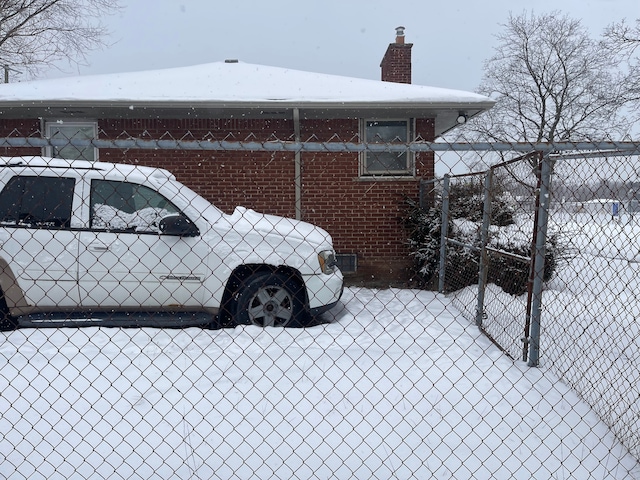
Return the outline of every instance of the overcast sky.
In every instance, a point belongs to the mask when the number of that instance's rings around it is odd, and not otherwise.
[[[540,13],[558,10],[582,21],[595,38],[608,24],[626,18],[631,22],[640,16],[640,0],[463,0],[446,1],[424,0],[233,0],[121,0],[125,7],[121,12],[104,20],[113,33],[109,39],[113,44],[110,48],[89,54],[90,66],[62,73],[51,71],[45,76],[54,77],[145,70],[199,64],[233,58],[244,62],[370,79],[380,79],[380,62],[388,44],[395,40],[395,26],[405,26],[406,43],[413,43],[413,83],[474,91],[480,83],[483,63],[493,52],[495,37],[510,12],[518,14],[526,10]]]

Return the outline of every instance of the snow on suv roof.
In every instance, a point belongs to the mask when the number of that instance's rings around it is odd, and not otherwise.
[[[78,170],[94,170],[106,172],[115,171],[126,177],[137,174],[147,178],[152,177],[170,180],[176,180],[175,176],[170,172],[166,170],[152,167],[124,164],[118,164],[103,162],[92,162],[85,160],[74,160],[37,156],[26,156],[24,157],[0,157],[0,167],[18,167],[41,168],[67,169]]]

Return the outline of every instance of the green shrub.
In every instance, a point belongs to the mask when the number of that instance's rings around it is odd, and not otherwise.
[[[459,218],[468,220],[474,222],[481,222],[483,217],[484,203],[483,195],[484,183],[477,178],[473,178],[457,183],[451,184],[449,195],[451,218]],[[506,226],[514,224],[515,206],[511,197],[498,180],[496,180],[492,189],[493,198],[491,212],[491,225]],[[440,208],[441,204],[435,207]]]
[[[487,276],[489,283],[493,283],[499,286],[507,293],[514,295],[521,295],[527,292],[530,273],[530,264],[508,257],[492,254],[490,258]],[[545,266],[543,274],[543,280],[546,281],[550,279],[556,267],[557,241],[555,236],[550,236],[547,240],[545,248]],[[504,245],[497,243],[493,243],[492,247],[528,258],[531,254],[531,247],[522,246]]]
[[[407,213],[404,219],[404,225],[408,232],[408,241],[411,254],[414,258],[414,281],[421,287],[432,287],[437,278],[440,259],[441,229],[441,209],[436,207],[425,210],[421,209],[413,200],[407,200]],[[478,274],[478,255],[473,249],[462,247],[458,245],[448,245],[447,250],[447,271],[456,273],[456,275],[445,275],[445,287],[446,291],[452,291],[477,282]],[[475,244],[480,243],[471,235],[467,234],[450,222],[448,236],[464,243]]]
[[[453,291],[478,283],[480,234],[480,228],[483,210],[482,185],[476,181],[467,181],[451,185],[448,237],[469,246],[467,247],[448,243],[446,260],[445,291]],[[403,220],[408,234],[408,241],[411,254],[414,258],[414,276],[420,286],[428,288],[433,287],[438,275],[440,252],[441,222],[441,199],[437,199],[435,207],[425,210],[421,209],[415,201],[406,200],[406,214]],[[487,276],[488,282],[499,286],[506,292],[516,296],[526,292],[530,273],[530,265],[510,257],[491,254]],[[500,228],[504,228],[515,223],[515,208],[510,196],[498,187],[493,193],[491,224]],[[512,241],[502,242],[497,239],[509,236],[495,235],[490,240],[490,247],[524,257],[531,256],[531,245]],[[556,239],[552,236],[547,240],[544,280],[548,280],[555,270],[558,247]]]

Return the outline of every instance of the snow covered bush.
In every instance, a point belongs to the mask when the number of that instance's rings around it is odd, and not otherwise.
[[[439,266],[441,235],[441,209],[439,205],[424,211],[415,201],[407,199],[407,205],[406,214],[403,220],[408,233],[408,242],[410,251],[415,260],[413,280],[422,287],[435,288]],[[450,275],[445,277],[447,283],[444,288],[448,291],[458,289],[477,282],[479,262],[477,253],[473,249],[450,244],[447,249],[447,271],[457,272],[455,276]],[[478,238],[476,234],[451,222],[449,226],[449,237],[464,243],[473,245],[478,244]]]
[[[528,283],[530,272],[530,265],[504,256],[491,255],[490,258],[488,274],[488,282],[493,283],[499,286],[507,293],[514,295],[521,295],[527,292]],[[545,250],[545,266],[543,274],[543,281],[548,281],[551,277],[556,267],[556,258],[558,254],[558,248],[557,237],[554,235],[547,239]],[[511,243],[505,244],[498,242],[490,241],[491,247],[504,251],[525,257],[531,256],[531,245],[523,243],[519,245]]]
[[[474,179],[450,185],[450,201],[448,237],[470,247],[453,244],[447,245],[445,291],[453,291],[478,283],[480,234],[483,209],[482,184]],[[415,258],[414,278],[421,286],[434,288],[439,266],[442,205],[441,198],[437,198],[435,206],[424,211],[415,201],[406,200],[406,214],[403,220],[408,233],[408,242],[411,254]],[[492,248],[526,257],[531,256],[531,236],[525,233],[516,225],[515,204],[512,196],[497,184],[493,191],[491,227],[489,234],[489,244]],[[491,255],[488,273],[488,282],[500,286],[505,292],[516,295],[526,292],[530,265],[506,256]],[[548,280],[554,272],[558,247],[556,238],[552,236],[547,241],[544,280]]]
[[[483,193],[484,188],[483,181],[479,178],[473,178],[468,180],[451,184],[449,195],[450,203],[450,210],[451,218],[462,218],[474,222],[481,222],[482,220],[484,206]],[[507,192],[498,179],[495,179],[492,189],[493,198],[492,203],[491,225],[506,226],[513,224],[516,210],[515,204],[513,198],[509,192]],[[442,208],[440,203],[436,208]]]

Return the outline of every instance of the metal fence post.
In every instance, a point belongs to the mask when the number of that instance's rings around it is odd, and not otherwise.
[[[552,171],[552,160],[549,155],[545,155],[542,160],[541,171],[541,179],[539,192],[538,223],[536,233],[536,237],[533,286],[531,316],[531,327],[529,349],[529,360],[528,365],[536,368],[539,364],[540,336],[543,280],[544,276],[545,260],[545,249],[547,233],[550,201],[550,186]]]
[[[449,213],[450,178],[448,174],[443,177],[442,205],[441,228],[440,258],[439,269],[439,284],[438,289],[440,293],[444,293],[445,289],[446,259],[446,246],[448,233]]]
[[[487,280],[488,266],[488,259],[487,246],[489,234],[489,229],[491,221],[491,193],[493,178],[493,167],[487,171],[485,178],[483,196],[484,194],[483,217],[481,231],[480,260],[479,270],[478,291],[476,314],[476,325],[482,328],[484,313],[484,299]]]

